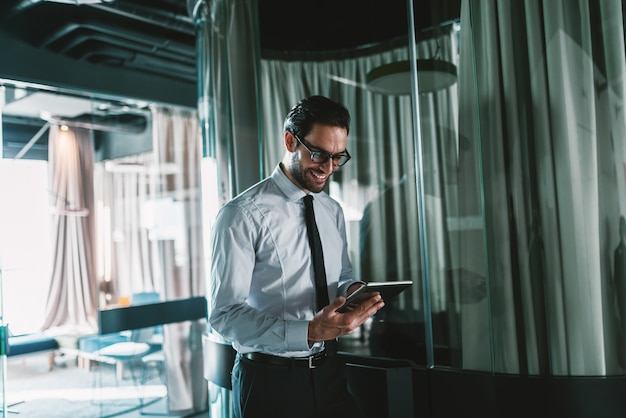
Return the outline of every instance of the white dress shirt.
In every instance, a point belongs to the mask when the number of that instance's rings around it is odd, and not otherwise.
[[[309,322],[314,316],[316,302],[314,276],[304,214],[303,192],[277,166],[272,175],[243,192],[221,208],[212,229],[211,250],[211,284],[209,322],[212,328],[225,338],[233,342],[234,349],[242,353],[255,351],[284,356],[305,356],[321,350],[322,342],[309,347],[307,336]],[[345,296],[347,289],[354,281],[351,262],[348,255],[344,216],[341,206],[324,192],[313,194],[315,215],[322,243],[329,296],[331,302],[340,294]]]

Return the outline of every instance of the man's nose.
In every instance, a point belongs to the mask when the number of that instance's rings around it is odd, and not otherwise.
[[[332,158],[328,158],[328,160],[320,164],[320,168],[326,173],[332,173],[334,170],[334,165],[333,160]]]

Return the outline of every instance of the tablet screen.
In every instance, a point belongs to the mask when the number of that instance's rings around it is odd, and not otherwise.
[[[371,282],[366,284],[355,291],[350,295],[348,297],[345,303],[335,311],[341,313],[348,312],[364,300],[372,296],[372,293],[379,292],[384,302],[386,302],[412,285],[413,281],[393,281],[389,282]]]

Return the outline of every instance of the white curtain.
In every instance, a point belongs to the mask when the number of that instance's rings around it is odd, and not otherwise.
[[[97,311],[94,225],[93,208],[93,177],[94,155],[93,139],[91,131],[80,128],[62,129],[54,124],[50,129],[48,142],[49,188],[53,220],[52,272],[45,311],[45,317],[42,329],[60,328],[67,332],[90,334],[97,329],[96,315]]]
[[[117,303],[120,297],[129,297],[134,293],[146,291],[155,291],[157,287],[152,273],[154,261],[151,255],[151,243],[148,237],[148,229],[143,227],[142,219],[143,208],[152,192],[151,181],[153,180],[147,172],[154,164],[154,157],[151,152],[122,158],[107,166],[105,162],[96,164],[95,174],[97,210],[96,214],[98,227],[99,249],[98,254],[100,306]]]
[[[108,292],[106,303],[116,303],[119,296],[130,296],[135,292],[156,291],[165,299],[177,298],[203,294],[204,288],[201,230],[200,165],[201,152],[198,125],[195,112],[158,108],[154,109],[152,116],[153,151],[97,164],[96,173],[98,212],[98,224],[102,226],[99,250],[99,263],[100,287]]]
[[[99,272],[103,303],[116,303],[119,297],[147,291],[158,291],[163,301],[205,295],[200,182],[201,141],[197,115],[192,111],[157,107],[152,110],[152,127],[153,151],[98,164],[97,171],[99,224],[103,228],[100,235]],[[198,411],[206,409],[206,383],[202,375],[202,334],[205,330],[204,320],[165,325],[163,348],[165,352],[169,411]]]
[[[163,293],[167,299],[177,299],[205,295],[205,283],[202,238],[202,214],[200,178],[201,148],[201,136],[196,112],[179,111],[163,108],[155,108],[153,127],[155,142],[154,154],[156,163],[161,166],[172,164],[181,170],[176,174],[162,178],[162,196],[172,199],[179,204],[182,217],[180,225],[176,225],[176,229],[181,228],[173,240],[164,240],[158,254],[164,268],[159,270],[162,276]],[[206,331],[205,320],[166,325],[165,330],[165,340],[163,348],[165,352],[168,388],[168,410],[173,411],[201,411],[207,408],[207,397],[206,382],[203,376],[202,334]]]
[[[625,276],[622,268],[621,253],[620,218],[626,213],[625,162],[624,72],[625,68],[623,4],[620,0],[595,1],[579,0],[472,0],[462,3],[462,66],[469,71],[461,89],[461,132],[470,138],[482,161],[490,298],[491,345],[494,372],[529,374],[588,375],[623,374],[624,330]]]

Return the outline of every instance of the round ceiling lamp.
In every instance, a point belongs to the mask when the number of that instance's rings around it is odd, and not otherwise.
[[[406,60],[385,64],[375,68],[369,71],[366,76],[366,82],[369,89],[374,92],[383,94],[394,95],[411,95],[411,70],[410,61]],[[429,93],[438,91],[449,87],[456,83],[457,79],[457,69],[455,65],[447,61],[436,59],[421,59],[417,61],[417,68],[418,88],[420,93]]]

